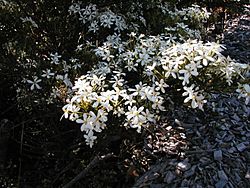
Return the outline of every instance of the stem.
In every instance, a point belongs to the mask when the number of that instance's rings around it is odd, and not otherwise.
[[[18,188],[21,187],[21,179],[22,165],[22,158],[23,144],[24,130],[24,125],[26,124],[22,123],[22,127],[21,138],[20,148],[19,155],[20,153],[19,161],[19,165],[18,180],[18,187],[17,185]]]

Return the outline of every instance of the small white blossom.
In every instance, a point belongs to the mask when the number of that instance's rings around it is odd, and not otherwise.
[[[47,71],[43,70],[43,74],[40,76],[44,77],[48,78],[48,79],[54,76],[55,74],[53,72],[52,73],[50,69],[46,69],[46,70]]]
[[[79,4],[76,3],[70,6],[68,11],[69,11],[70,14],[75,13],[79,13],[81,9]]]
[[[91,149],[93,147],[94,141],[95,141],[97,137],[95,136],[94,135],[93,131],[91,130],[86,134],[84,136],[85,140],[87,145],[89,145]]]
[[[137,128],[138,133],[139,132],[141,131],[141,127],[146,121],[146,117],[142,114],[144,107],[140,107],[138,110],[136,106],[131,107],[130,105],[128,108],[128,112],[125,113],[126,116],[129,122],[131,122],[130,125],[133,128]]]
[[[205,66],[207,66],[209,61],[214,62],[215,60],[214,58],[209,55],[209,53],[212,53],[207,49],[203,49],[205,50],[197,50],[197,51],[199,55],[200,56],[196,56],[194,59],[194,61],[202,61],[202,64]]]
[[[157,81],[155,82],[157,83],[155,83],[157,87],[156,86],[156,91],[160,91],[159,90],[163,93],[165,93],[165,88],[168,87],[169,87],[164,81],[162,78],[159,82]]]
[[[50,55],[51,63],[54,64],[58,65],[59,64],[59,60],[61,57],[61,55],[58,55],[57,51],[55,54],[51,53]]]
[[[33,80],[27,80],[27,83],[31,84],[31,85],[30,89],[33,90],[34,90],[35,88],[40,89],[42,88],[37,84],[43,80],[39,79],[37,78],[39,77],[35,76],[34,75]]]
[[[111,25],[113,25],[115,21],[115,17],[112,12],[105,12],[104,14],[100,16],[100,20],[101,26],[111,28]]]
[[[89,31],[93,31],[95,34],[99,29],[98,22],[96,20],[92,22],[91,23],[89,27]]]

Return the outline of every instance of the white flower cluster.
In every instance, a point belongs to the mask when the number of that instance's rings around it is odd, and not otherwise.
[[[173,11],[170,10],[166,13],[170,14],[171,18],[174,20],[175,26],[169,27],[166,28],[166,31],[171,33],[179,37],[184,38],[191,38],[200,39],[201,37],[201,33],[203,29],[203,25],[207,20],[209,18],[210,14],[206,9],[207,8],[201,8],[201,7],[197,5],[193,5],[190,7],[184,8],[180,10],[176,9]],[[191,28],[189,27],[190,23],[194,27],[194,24],[196,28]]]
[[[74,76],[71,76],[75,74],[76,74],[78,70],[82,67],[82,63],[80,63],[78,59],[74,58],[72,58],[66,61],[62,59],[62,55],[61,55],[57,52],[53,53],[50,53],[48,58],[47,59],[48,68],[42,69],[36,75],[32,76],[32,79],[27,79],[26,76],[23,80],[24,83],[27,83],[30,88],[30,90],[41,90],[43,85],[47,90],[46,96],[47,98],[46,100],[48,104],[53,103],[55,103],[58,99],[62,100],[66,100],[64,98],[71,93],[72,93],[72,89],[73,85],[71,81]],[[37,67],[37,65],[35,66],[33,67]]]
[[[205,22],[209,17],[211,13],[210,13],[205,9],[207,8],[201,8],[201,7],[197,5],[193,5],[190,7],[184,8],[180,10],[173,12],[172,11],[172,15],[173,15],[175,19],[177,16],[181,16],[184,20],[195,20],[199,22]]]
[[[189,103],[192,108],[198,108],[203,110],[203,106],[206,101],[205,97],[209,92],[207,84],[204,80],[213,80],[217,77],[220,82],[227,82],[229,87],[235,77],[244,77],[244,73],[249,70],[249,66],[233,62],[230,58],[224,57],[221,53],[224,47],[216,43],[204,42],[196,40],[189,40],[185,42],[176,42],[174,37],[168,36],[152,36],[148,37],[131,33],[129,41],[114,40],[118,43],[112,46],[113,42],[108,41],[101,46],[94,50],[101,61],[97,68],[77,80],[73,88],[75,91],[74,95],[63,108],[64,112],[64,117],[82,124],[81,130],[85,132],[85,138],[87,143],[92,147],[96,138],[93,132],[99,132],[107,126],[108,117],[123,117],[125,126],[136,128],[139,133],[142,127],[147,126],[148,123],[156,121],[159,117],[159,112],[165,110],[164,106],[165,98],[171,97],[167,90],[174,89],[185,97],[184,103]],[[129,74],[136,75],[139,81],[133,85],[130,84],[134,78],[130,78]]]
[[[216,91],[216,85],[223,85],[233,86],[238,78],[244,79],[245,75],[250,69],[249,65],[237,63],[228,57],[222,56],[223,46],[213,42],[205,42],[198,40],[186,40],[186,38],[200,38],[200,32],[196,28],[190,29],[189,25],[193,19],[193,24],[205,21],[209,15],[206,10],[196,6],[172,12],[168,6],[159,5],[164,15],[172,17],[173,27],[166,28],[167,33],[156,36],[148,36],[131,33],[125,36],[125,32],[132,28],[139,28],[141,24],[135,25],[140,22],[147,26],[146,20],[143,16],[143,6],[139,3],[134,3],[137,7],[130,6],[138,13],[127,12],[128,17],[117,14],[111,11],[112,7],[104,7],[100,9],[94,4],[84,6],[75,2],[69,9],[69,14],[74,14],[84,25],[87,32],[79,37],[83,37],[87,34],[92,37],[85,37],[83,44],[78,45],[75,52],[78,59],[74,58],[65,60],[64,55],[57,52],[49,54],[47,58],[48,67],[43,66],[31,79],[24,79],[30,90],[49,88],[48,103],[59,97],[64,99],[68,96],[67,104],[63,108],[64,113],[63,117],[80,124],[87,144],[92,147],[97,138],[97,134],[107,127],[111,120],[117,119],[123,126],[134,128],[138,131],[160,119],[160,112],[165,111],[168,101],[176,97],[193,108],[198,108],[202,110],[211,89]],[[74,85],[71,81],[79,74],[78,70],[82,67],[79,52],[85,50],[99,60],[91,71],[77,79]],[[249,84],[239,85],[238,91],[240,97],[246,98],[246,105],[249,101]],[[95,39],[96,35],[104,37],[99,41]],[[24,22],[30,21],[29,17]]]
[[[164,90],[165,85],[158,84],[151,86],[146,85],[141,82],[135,85],[135,88],[128,88],[124,79],[122,78],[126,75],[117,72],[113,72],[113,75],[109,81],[106,76],[100,76],[90,73],[79,78],[75,83],[73,90],[75,91],[75,95],[68,102],[68,104],[63,107],[64,117],[81,124],[81,131],[85,132],[84,136],[87,144],[92,147],[96,138],[93,132],[100,132],[107,126],[106,123],[108,120],[108,115],[115,117],[123,118],[125,121],[124,125],[136,128],[139,133],[141,131],[141,127],[146,126],[150,122],[155,122],[158,117],[156,112],[164,110],[163,103],[163,97],[160,96],[159,90],[165,91]]]
[[[119,32],[120,32],[127,28],[126,22],[125,21],[123,17],[119,15],[117,15],[110,10],[102,11],[104,12],[99,12],[95,4],[91,4],[83,8],[82,9],[80,3],[75,3],[69,7],[69,13],[72,14],[77,14],[79,17],[79,19],[83,24],[88,25],[88,31],[90,32],[97,33],[98,30],[100,30],[100,27],[107,28],[111,29],[110,28],[114,27],[114,31]]]

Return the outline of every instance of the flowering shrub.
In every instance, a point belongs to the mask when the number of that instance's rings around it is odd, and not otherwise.
[[[47,29],[42,21],[35,16],[40,13],[27,15],[19,12],[17,22],[23,33],[29,33],[29,40],[34,39],[32,47],[27,48],[25,41],[22,49],[16,50],[21,43],[17,40],[6,42],[3,46],[17,57],[17,72],[21,71],[23,75],[19,75],[15,86],[17,91],[17,101],[22,110],[31,111],[39,105],[67,103],[63,108],[64,113],[63,117],[80,124],[87,144],[92,147],[97,138],[97,134],[107,127],[113,119],[118,119],[122,126],[134,128],[139,132],[145,127],[158,121],[161,117],[162,112],[168,110],[168,103],[172,102],[181,101],[190,107],[202,110],[211,92],[220,91],[223,86],[227,89],[236,89],[237,82],[243,81],[237,90],[239,97],[245,97],[248,104],[249,98],[249,86],[244,81],[245,76],[249,69],[249,65],[240,64],[231,59],[222,55],[223,46],[213,42],[203,42],[201,37],[205,34],[204,25],[209,16],[207,10],[196,5],[188,7],[177,9],[174,3],[169,3],[145,1],[131,2],[127,4],[121,3],[108,5],[92,4],[85,2],[69,5],[66,27],[67,34],[72,37],[73,43],[61,45],[61,38],[57,36],[54,44],[49,43],[52,37],[47,34]],[[51,19],[48,29],[54,24],[55,20]],[[3,1],[4,6],[10,6],[7,2]],[[65,9],[59,9],[58,14]],[[54,33],[58,30],[55,26]],[[49,10],[54,13],[55,9]]]
[[[142,9],[156,9],[164,14],[164,22],[163,26],[168,26],[167,33],[175,34],[179,41],[189,37],[200,37],[199,26],[206,18],[208,14],[205,10],[195,6],[179,11],[169,4],[157,2],[156,4],[138,3],[133,2],[130,7],[130,11],[123,12],[115,11],[119,5],[115,4],[109,7],[99,7],[94,4],[74,3],[69,7],[68,11],[74,21],[75,18],[80,22],[77,22],[83,29],[80,34],[77,46],[73,52],[63,54],[60,50],[53,50],[49,51],[45,54],[23,52],[17,55],[19,59],[18,69],[24,73],[17,79],[20,79],[16,86],[17,90],[18,102],[20,105],[20,109],[31,111],[36,104],[51,104],[66,100],[66,96],[70,94],[73,80],[87,70],[91,69],[97,61],[94,57],[94,53],[98,56],[102,58],[102,62],[97,63],[99,70],[106,71],[101,64],[109,63],[114,57],[114,51],[122,52],[124,46],[121,41],[127,39],[127,34],[131,31],[136,31],[140,32],[142,27],[150,27],[152,21],[144,16]],[[41,25],[30,16],[21,16],[20,19],[25,30],[36,30],[43,29]],[[199,21],[199,24],[194,25],[198,27],[190,30],[193,26],[186,24]],[[32,90],[33,94],[27,103],[27,96]],[[113,48],[111,53],[109,46],[103,45],[105,42]],[[185,24],[181,21],[185,13]],[[128,67],[136,69],[128,64]],[[19,44],[13,43],[14,47]],[[151,32],[149,28],[147,32]],[[32,101],[36,101],[34,105]],[[44,92],[39,92],[40,89]]]
[[[228,57],[222,55],[223,46],[216,43],[204,42],[196,40],[188,40],[184,42],[177,42],[176,39],[170,36],[147,36],[131,33],[128,41],[119,43],[119,45],[114,45],[114,41],[107,41],[103,45],[94,50],[100,61],[99,65],[87,74],[79,78],[75,83],[73,96],[68,100],[68,104],[63,107],[64,113],[64,117],[81,124],[81,130],[85,132],[84,136],[87,144],[92,147],[96,138],[93,132],[100,132],[107,127],[108,117],[124,119],[124,126],[134,128],[140,133],[142,127],[146,127],[148,124],[156,122],[160,117],[160,112],[165,110],[164,105],[169,98],[173,98],[171,90],[184,96],[184,103],[189,103],[192,108],[198,108],[203,110],[203,106],[210,92],[217,89],[214,84],[231,86],[235,79],[244,78],[245,73],[249,72],[249,66],[244,64],[236,63]],[[135,76],[138,80],[134,81]],[[245,93],[240,96],[245,96]],[[122,41],[118,39],[115,41]]]

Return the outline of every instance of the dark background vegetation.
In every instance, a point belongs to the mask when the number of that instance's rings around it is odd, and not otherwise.
[[[125,187],[132,184],[139,173],[147,169],[148,165],[155,163],[153,156],[144,167],[139,159],[132,159],[133,151],[142,145],[143,135],[136,134],[134,130],[124,131],[121,127],[110,125],[115,128],[105,131],[98,143],[92,150],[84,144],[84,140],[78,126],[66,120],[59,121],[62,114],[61,108],[63,101],[50,105],[29,103],[32,98],[25,100],[20,104],[16,97],[16,84],[21,82],[20,75],[29,73],[19,65],[25,62],[28,57],[35,60],[42,65],[44,56],[50,52],[56,51],[68,58],[75,49],[82,28],[80,24],[75,24],[76,20],[69,16],[68,9],[72,2],[68,0],[59,1],[55,0],[9,0],[9,6],[0,0],[0,163],[0,184],[4,187],[60,187],[66,184],[85,168],[95,157],[112,153],[112,157],[99,162],[84,178],[75,184],[75,187]],[[249,1],[239,2],[218,0],[188,1],[173,0],[168,1],[180,8],[196,3],[206,6],[209,10],[224,17],[225,12],[233,16],[240,12],[242,3],[249,3]],[[115,6],[119,8],[118,12],[122,13],[128,10],[132,1],[90,0],[83,3],[94,3],[99,7]],[[161,25],[157,10],[148,11],[145,7],[145,16],[153,33],[156,33]],[[40,28],[25,27],[19,17],[31,17],[38,24]],[[156,2],[152,0],[141,1],[143,7]],[[85,53],[79,58],[91,58]],[[87,64],[82,72],[88,71]],[[212,19],[211,23],[219,20]],[[132,171],[136,167],[137,171]]]

